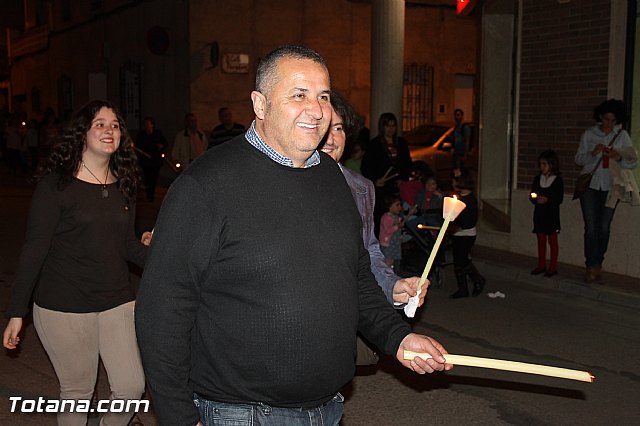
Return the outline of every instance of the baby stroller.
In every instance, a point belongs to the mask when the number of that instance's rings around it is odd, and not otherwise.
[[[405,271],[413,273],[418,276],[422,274],[435,243],[442,221],[442,209],[433,209],[423,211],[421,215],[407,220],[403,230],[412,237],[410,241],[403,246],[403,267]],[[449,242],[446,236],[445,236],[432,265],[428,278],[433,288],[440,288],[444,286],[445,280],[443,268],[453,263],[446,261],[446,249]]]

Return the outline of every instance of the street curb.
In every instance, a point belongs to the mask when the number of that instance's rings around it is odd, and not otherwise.
[[[556,276],[551,278],[542,276],[532,276],[528,271],[524,271],[519,268],[501,265],[499,266],[492,262],[479,258],[474,258],[474,262],[478,265],[480,270],[487,274],[497,276],[504,279],[531,285],[555,290],[572,295],[640,311],[640,294],[626,292],[614,289],[594,283],[588,283],[578,282],[565,277]]]

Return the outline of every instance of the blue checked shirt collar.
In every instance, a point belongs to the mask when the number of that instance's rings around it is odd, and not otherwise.
[[[245,134],[246,138],[251,145],[277,163],[289,167],[294,167],[292,160],[278,153],[263,140],[258,134],[255,128],[255,119]],[[320,162],[320,157],[317,149],[305,163],[303,168],[309,168],[318,165]]]

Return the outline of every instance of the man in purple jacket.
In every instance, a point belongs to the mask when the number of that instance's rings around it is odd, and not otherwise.
[[[333,90],[331,96],[331,104],[333,111],[330,126],[321,146],[321,150],[333,158],[340,166],[355,201],[362,220],[364,244],[369,253],[372,271],[378,284],[382,289],[390,303],[394,303],[398,306],[407,303],[410,297],[415,296],[419,281],[419,277],[401,278],[384,262],[384,256],[380,249],[379,242],[374,233],[373,211],[375,203],[375,190],[371,181],[343,166],[339,162],[344,152],[347,137],[357,133],[357,118],[353,109],[346,99]],[[426,291],[422,291],[419,298],[419,307],[424,303]]]

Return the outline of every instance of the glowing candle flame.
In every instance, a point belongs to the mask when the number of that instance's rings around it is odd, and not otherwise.
[[[466,207],[465,203],[457,199],[455,195],[452,197],[445,197],[443,205],[443,218],[452,221],[454,221],[461,211]]]
[[[538,196],[538,194],[534,192],[533,192],[530,194],[531,198],[537,198]]]
[[[176,168],[180,168],[181,166],[181,164],[180,163],[176,163],[175,166]]]

